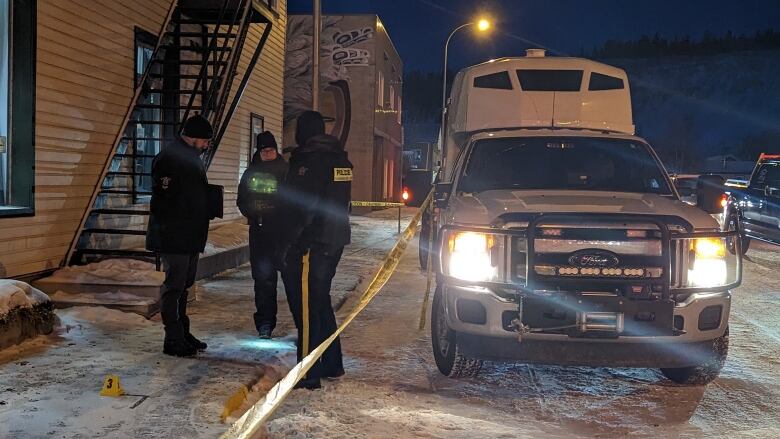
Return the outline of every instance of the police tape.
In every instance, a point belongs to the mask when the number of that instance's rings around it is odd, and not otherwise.
[[[280,381],[270,389],[264,398],[250,408],[222,435],[220,439],[250,439],[281,405],[293,389],[296,383],[301,380],[332,343],[381,290],[394,272],[408,244],[416,233],[421,217],[432,197],[432,192],[425,200],[422,205],[388,255],[356,305],[333,334],[319,345],[300,362]]]
[[[358,201],[351,201],[351,205],[354,207],[404,207],[407,205],[403,203],[391,202],[380,202]]]

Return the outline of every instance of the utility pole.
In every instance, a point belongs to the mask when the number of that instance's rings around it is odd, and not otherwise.
[[[319,94],[320,74],[320,44],[321,22],[321,0],[313,0],[313,38],[312,43],[313,47],[312,52],[312,56],[313,60],[312,65],[312,110],[319,111],[319,104],[320,98]]]

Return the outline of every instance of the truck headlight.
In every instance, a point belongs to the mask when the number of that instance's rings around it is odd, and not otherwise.
[[[475,232],[465,232],[454,231],[449,234],[446,241],[446,251],[444,265],[446,274],[461,280],[478,282],[495,280],[497,274],[497,267],[493,257],[496,242],[493,235]]]
[[[690,261],[688,276],[688,282],[691,287],[714,287],[727,285],[729,276],[729,265],[726,260],[728,254],[725,240],[722,238],[699,238],[691,240]]]

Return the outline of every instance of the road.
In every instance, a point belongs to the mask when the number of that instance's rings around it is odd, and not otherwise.
[[[734,292],[729,359],[719,379],[707,386],[680,387],[662,377],[658,371],[645,369],[570,368],[517,364],[491,364],[476,379],[454,380],[440,376],[432,360],[429,332],[416,330],[425,281],[417,266],[415,248],[410,248],[385,289],[346,332],[342,342],[347,358],[347,375],[338,381],[325,383],[323,391],[296,391],[268,425],[269,437],[284,438],[423,437],[430,438],[567,437],[780,437],[780,275],[777,249],[756,244],[750,253],[752,261],[746,261],[744,285]]]

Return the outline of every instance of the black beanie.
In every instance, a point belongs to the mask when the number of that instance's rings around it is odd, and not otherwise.
[[[182,135],[193,138],[202,139],[212,139],[214,135],[212,126],[207,119],[200,115],[196,115],[187,119],[183,126]]]
[[[277,143],[273,135],[270,131],[265,131],[258,134],[256,138],[257,151],[267,148],[272,148],[278,151]]]
[[[296,133],[295,137],[297,145],[301,146],[305,145],[308,140],[315,136],[320,135],[325,133],[325,125],[323,117],[319,112],[313,111],[305,111],[298,117],[296,127]]]

